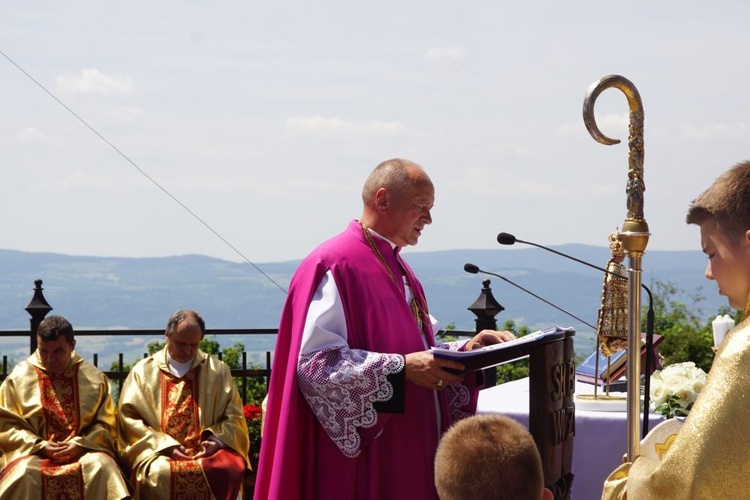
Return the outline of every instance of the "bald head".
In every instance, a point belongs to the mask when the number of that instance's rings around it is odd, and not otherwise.
[[[363,203],[367,206],[374,203],[376,193],[379,189],[384,188],[388,190],[393,196],[402,196],[406,188],[417,182],[430,182],[429,178],[421,167],[415,163],[409,160],[397,158],[385,161],[377,166],[368,177],[364,185],[362,193]]]
[[[417,163],[404,159],[390,159],[377,166],[366,180],[362,194],[364,208],[361,222],[399,246],[412,245],[416,244],[424,226],[432,222],[430,211],[434,203],[434,187],[428,175]]]

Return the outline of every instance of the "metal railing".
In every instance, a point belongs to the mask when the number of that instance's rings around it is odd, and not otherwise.
[[[52,309],[43,296],[42,280],[38,278],[35,282],[34,295],[25,309],[31,317],[29,330],[12,330],[0,331],[0,345],[7,345],[5,339],[18,338],[27,338],[29,342],[29,353],[33,353],[37,347],[36,331],[39,324]],[[266,388],[270,378],[272,361],[272,351],[248,351],[243,349],[239,368],[231,368],[231,373],[238,381],[244,402],[247,402],[247,378],[262,377]],[[477,331],[487,327],[493,329],[497,326],[494,316],[503,309],[494,299],[489,288],[489,280],[483,280],[483,288],[477,301],[468,309],[476,315]],[[151,337],[161,340],[164,335],[164,329],[114,330],[79,330],[75,329],[75,338],[88,337]],[[129,372],[127,362],[124,358],[124,353],[119,352],[114,369],[104,369],[99,366],[99,354],[93,353],[89,361],[96,366],[116,385],[118,395],[123,383]],[[207,329],[205,337],[209,338],[213,336],[218,338],[227,336],[251,338],[258,335],[277,335],[278,331],[275,327],[263,329]],[[5,380],[13,366],[19,359],[10,359],[5,353],[0,368],[0,383]],[[437,332],[437,336],[472,337],[476,332],[460,330],[442,330]],[[264,359],[262,365],[248,364],[248,352],[262,352]],[[495,370],[486,370],[487,387],[495,385]],[[219,359],[223,359],[223,351],[216,354]],[[147,357],[148,353],[143,352],[143,358]]]
[[[271,371],[272,351],[250,351],[242,350],[240,358],[240,368],[231,368],[232,377],[238,378],[239,388],[245,402],[247,401],[247,377],[256,377],[263,378],[263,382],[267,385]],[[119,352],[113,366],[107,367],[100,367],[100,357],[98,353],[94,353],[88,360],[103,372],[117,388],[118,393],[129,372],[128,363],[135,360],[125,360],[125,353]],[[163,339],[164,329],[153,329],[151,330],[76,330],[75,335],[77,339],[88,337],[152,337],[156,340]],[[205,338],[216,337],[217,339],[228,336],[237,337],[250,337],[260,335],[277,335],[277,329],[207,329]],[[0,331],[0,344],[6,344],[5,339],[12,339],[25,338],[29,339],[30,353],[36,347],[32,345],[30,331],[18,330]],[[6,378],[12,368],[12,361],[6,353],[2,358],[2,365],[0,369],[0,383]],[[252,352],[263,352],[264,361],[261,366],[249,362],[248,355]],[[219,359],[224,358],[224,353],[220,351],[216,354]],[[143,352],[143,358],[147,357],[149,353]]]

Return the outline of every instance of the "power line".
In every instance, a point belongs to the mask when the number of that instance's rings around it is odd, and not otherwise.
[[[69,107],[0,49],[0,54],[4,57],[14,66],[72,115],[100,139],[136,169],[139,173],[145,177],[154,185],[186,211],[245,261],[256,269],[261,274],[285,293],[289,293],[287,291],[241,252],[180,200],[149,175],[131,159]]]

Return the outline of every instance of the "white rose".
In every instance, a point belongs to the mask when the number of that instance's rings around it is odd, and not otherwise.
[[[694,380],[692,383],[692,388],[695,393],[698,394],[702,391],[705,386],[705,380]]]
[[[675,370],[669,371],[665,370],[662,374],[663,382],[665,386],[665,391],[670,395],[676,394],[683,386],[687,379],[685,375],[679,370]]]
[[[653,404],[657,406],[665,402],[667,398],[664,385],[659,371],[658,370],[651,376],[650,387],[650,397]]]
[[[676,389],[674,393],[678,399],[678,403],[685,409],[692,403],[695,401],[697,395],[693,388],[693,383],[687,379],[683,379],[683,383],[680,387]]]
[[[690,371],[689,375],[692,380],[705,382],[707,378],[707,374],[701,369],[697,367]]]

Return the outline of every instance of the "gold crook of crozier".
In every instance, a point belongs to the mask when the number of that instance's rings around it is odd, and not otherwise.
[[[607,137],[599,129],[595,121],[594,110],[595,101],[602,91],[611,87],[617,88],[624,93],[628,101],[630,113],[628,145],[629,149],[629,160],[628,181],[626,187],[626,194],[627,216],[623,228],[623,233],[638,233],[646,235],[645,240],[640,242],[642,247],[640,251],[644,250],[647,243],[648,227],[644,217],[644,198],[645,184],[643,178],[644,148],[643,132],[644,122],[644,113],[640,94],[632,83],[625,77],[618,75],[610,75],[602,78],[590,86],[584,99],[583,112],[584,123],[591,136],[598,142],[607,145],[619,144],[620,140]]]

